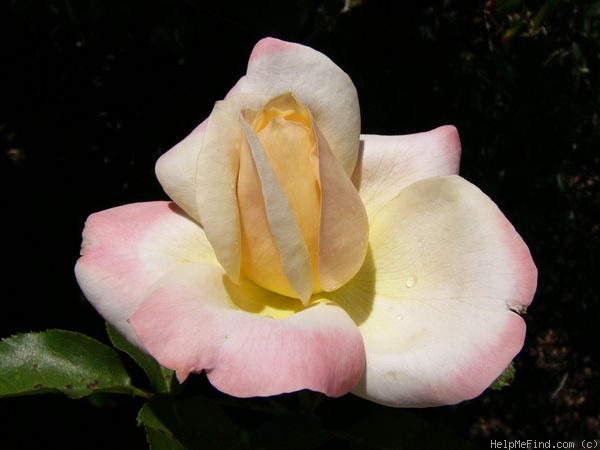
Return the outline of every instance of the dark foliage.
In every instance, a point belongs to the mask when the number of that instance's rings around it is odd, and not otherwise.
[[[600,2],[499,0],[489,2],[365,0],[351,1],[349,11],[342,12],[343,0],[246,1],[160,0],[139,1],[87,0],[6,0],[0,6],[0,181],[2,185],[3,288],[0,336],[56,328],[76,330],[106,341],[102,320],[82,298],[71,271],[78,256],[82,224],[89,213],[129,202],[166,198],[153,174],[154,161],[198,124],[244,72],[249,51],[257,40],[268,35],[305,43],[327,54],[353,78],[360,96],[364,132],[398,134],[422,131],[450,122],[458,127],[463,144],[462,174],[494,199],[529,244],[540,273],[538,292],[527,317],[528,336],[525,348],[515,361],[517,372],[514,385],[458,406],[424,410],[395,411],[350,396],[334,400],[311,394],[238,402],[217,394],[199,376],[188,389],[215,400],[235,423],[243,448],[489,448],[489,439],[550,439],[569,442],[597,438],[600,427],[600,365],[597,345],[600,281]],[[138,401],[119,398],[73,401],[56,395],[0,400],[2,448],[146,448],[143,429],[134,427]],[[369,446],[363,438],[369,434],[380,437]]]

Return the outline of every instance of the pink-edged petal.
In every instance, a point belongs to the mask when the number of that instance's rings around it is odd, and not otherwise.
[[[371,252],[365,266],[349,284],[328,297],[349,312],[359,325],[367,353],[367,368],[364,377],[353,392],[360,396],[386,405],[416,407],[452,404],[477,396],[499,376],[522,347],[525,333],[525,323],[514,311],[522,312],[531,301],[536,288],[537,272],[527,247],[512,226],[493,202],[477,188],[457,175],[430,179],[411,184],[371,220]]]
[[[458,174],[460,161],[461,145],[458,133],[454,126],[446,125],[427,132],[405,135],[391,136],[369,135],[361,135],[361,157],[354,176],[355,182],[359,188],[359,192],[371,216],[378,210],[401,192],[407,186],[417,181],[437,176]]]
[[[197,165],[198,153],[202,147],[207,120],[198,126],[185,138],[164,154],[157,160],[155,168],[156,175],[164,190],[171,199],[176,203],[191,217],[200,222],[196,199],[197,187]]]
[[[310,111],[315,121],[323,133],[333,153],[340,162],[348,175],[352,173],[357,162],[360,128],[360,115],[357,92],[349,76],[325,55],[309,47],[299,44],[286,42],[272,38],[265,38],[257,43],[251,54],[246,75],[231,89],[230,94],[241,92],[274,96],[291,91]]]
[[[125,205],[93,214],[87,219],[83,234],[81,256],[75,267],[76,278],[85,296],[105,319],[114,326],[132,342],[139,345],[136,335],[126,321],[137,308],[145,296],[147,289],[168,272],[181,265],[199,261],[217,263],[213,252],[199,225],[186,216],[177,206],[169,202],[149,202]]]
[[[166,276],[155,285],[143,303],[129,320],[144,346],[161,364],[177,371],[178,380],[183,380],[190,374],[205,370],[210,381],[218,390],[239,397],[266,396],[306,389],[322,392],[330,396],[341,396],[353,388],[364,370],[364,350],[361,337],[355,325],[344,311],[333,305],[319,304],[282,319],[275,319],[246,312],[235,307],[231,296],[254,295],[261,288],[245,289],[233,285],[220,269],[210,265],[196,264],[179,268]],[[266,296],[274,294],[263,291]]]

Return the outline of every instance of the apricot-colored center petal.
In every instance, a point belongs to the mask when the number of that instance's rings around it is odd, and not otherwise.
[[[312,119],[310,112],[289,92],[269,100],[260,110],[243,110],[241,121],[246,138],[240,151],[240,169],[238,177],[238,197],[242,226],[242,269],[245,275],[260,285],[285,295],[300,298],[306,303],[312,293],[337,289],[353,277],[363,263],[367,249],[368,223],[365,209],[353,184],[333,154],[326,139]]]
[[[289,201],[269,161],[261,142],[249,125],[242,119],[242,127],[246,135],[248,151],[241,150],[245,157],[240,160],[240,174],[238,180],[238,198],[242,220],[243,267],[246,275],[254,281],[267,288],[283,294],[299,298],[307,302],[312,292],[312,269],[310,263],[310,257]],[[268,224],[266,229],[257,228],[258,223]],[[275,273],[271,274],[270,270],[277,270],[284,278]]]

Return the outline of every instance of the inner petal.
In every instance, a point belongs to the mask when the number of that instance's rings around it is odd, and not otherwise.
[[[318,257],[321,205],[318,147],[310,113],[290,92],[270,99],[260,110],[243,110],[240,120],[246,139],[240,147],[240,166],[237,191],[242,223],[242,270],[247,277],[260,285],[279,293],[307,301],[312,293],[320,290],[318,279]]]
[[[287,122],[279,118],[274,118],[258,135],[281,186],[290,204],[310,255],[313,277],[316,275],[317,266],[321,207],[321,195],[318,174],[318,152],[313,132],[302,125],[295,122]]]
[[[312,272],[310,257],[291,206],[266,155],[264,148],[258,137],[242,118],[241,124],[246,136],[246,141],[241,150],[240,165],[240,173],[238,181],[238,199],[241,213],[243,254],[242,262],[245,274],[255,282],[271,290],[300,299],[305,302],[309,299],[313,289]],[[265,227],[256,226],[259,222],[266,223]],[[251,219],[256,217],[256,222]]]

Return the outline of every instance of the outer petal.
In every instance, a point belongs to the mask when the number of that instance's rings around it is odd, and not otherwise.
[[[204,121],[197,127],[184,139],[160,157],[157,162],[155,168],[156,175],[163,188],[169,197],[173,200],[191,217],[200,222],[200,216],[197,207],[196,198],[197,186],[196,171],[197,167],[198,153],[202,147],[207,121]]]
[[[88,219],[83,233],[82,254],[75,267],[77,280],[86,297],[106,320],[113,325],[132,342],[140,345],[134,332],[126,321],[139,306],[148,288],[166,273],[183,264],[200,261],[217,263],[215,257],[202,229],[194,222],[183,214],[177,206],[169,202],[149,202],[121,206],[93,214]]]
[[[274,96],[286,92],[291,91],[310,111],[330,146],[333,153],[340,162],[349,176],[353,171],[357,160],[360,129],[360,115],[357,92],[349,76],[326,56],[312,48],[267,37],[257,43],[251,54],[246,75],[238,81],[229,93],[244,92]]]
[[[393,136],[361,135],[361,158],[354,175],[355,183],[359,188],[360,195],[365,203],[370,216],[394,198],[407,186],[417,181],[437,176],[458,174],[460,161],[461,145],[457,130],[454,126],[442,126],[430,131],[416,134]]]
[[[236,195],[236,187],[239,162],[239,145],[243,135],[239,120],[241,110],[245,108],[259,109],[270,97],[255,95],[241,94],[231,96],[226,100],[217,102],[209,118],[197,127],[192,133],[170,150],[161,156],[156,165],[157,176],[166,193],[190,216],[201,223],[214,249],[220,263],[234,281],[239,280],[240,264],[240,226]]]
[[[330,297],[347,310],[360,325],[367,354],[367,371],[354,392],[360,396],[386,405],[416,407],[452,404],[477,396],[499,376],[523,345],[525,323],[514,311],[523,311],[530,302],[535,291],[537,272],[527,247],[494,203],[477,188],[458,176],[432,178],[412,184],[371,219],[371,245],[372,257],[353,281]],[[356,307],[356,298],[363,298],[362,304]]]
[[[274,319],[245,312],[235,307],[231,296],[251,294],[251,290],[244,291],[232,284],[220,269],[210,265],[197,264],[183,267],[169,274],[157,283],[137,312],[131,317],[130,322],[146,348],[165,366],[176,370],[179,379],[184,380],[190,372],[206,370],[208,378],[215,387],[222,391],[238,397],[265,396],[305,389],[323,392],[331,396],[343,395],[355,385],[364,370],[364,350],[361,337],[355,325],[346,313],[336,306],[320,304],[282,319]]]

